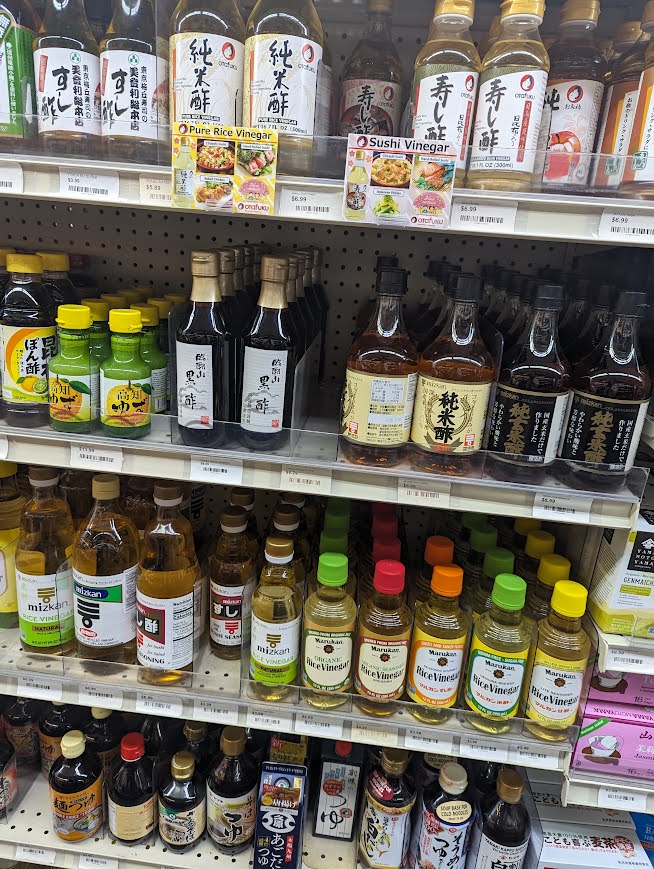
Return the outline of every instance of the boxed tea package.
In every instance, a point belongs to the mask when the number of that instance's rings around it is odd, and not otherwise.
[[[654,708],[622,704],[605,704],[590,700],[587,705],[572,762],[572,768],[594,774],[613,775],[654,780]]]
[[[539,818],[544,823],[554,824],[559,823],[576,824],[584,828],[591,826],[620,828],[634,830],[634,822],[628,812],[615,809],[596,806],[580,806],[571,804],[564,807],[561,802],[561,781],[553,782],[534,781],[530,773],[529,777],[531,792]]]
[[[637,834],[644,849],[652,864],[654,865],[654,816],[642,813],[635,813],[634,811],[631,815],[635,825]]]
[[[619,827],[595,827],[564,822],[542,821],[542,847],[529,848],[525,865],[525,869],[591,869],[626,869],[651,869],[651,865],[635,831]]]
[[[600,672],[596,665],[590,683],[588,699],[602,703],[621,703],[635,705],[654,706],[654,675],[650,675],[615,671]]]

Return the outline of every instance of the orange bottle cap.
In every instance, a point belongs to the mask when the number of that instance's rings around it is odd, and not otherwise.
[[[447,565],[452,563],[454,552],[454,542],[445,536],[431,536],[426,540],[425,553],[425,562],[433,566],[438,565]]]
[[[434,566],[430,587],[434,593],[447,597],[457,597],[462,593],[463,579],[463,570],[458,566],[450,564],[448,565],[438,565]]]

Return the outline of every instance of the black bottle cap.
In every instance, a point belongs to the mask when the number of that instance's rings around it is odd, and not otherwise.
[[[534,307],[560,310],[563,306],[563,298],[564,294],[562,285],[558,284],[540,284],[537,289],[534,302]]]
[[[377,257],[375,271],[378,272],[383,268],[397,268],[399,265],[399,260],[397,256],[393,255],[383,255]]]
[[[485,282],[494,282],[497,276],[499,268],[496,264],[486,264],[481,266],[481,279]]]
[[[439,280],[441,275],[443,266],[448,264],[441,262],[443,261],[430,260],[426,274],[426,278],[427,277],[434,280]]]
[[[533,304],[538,288],[542,283],[538,278],[528,277],[524,289],[524,295],[521,293],[521,300],[526,304]]]
[[[452,265],[448,263],[444,263],[441,269],[440,279],[444,287],[444,291],[447,296],[452,297],[452,280],[461,273],[461,269],[460,265]]]
[[[590,279],[576,276],[570,283],[570,294],[573,299],[580,300],[585,300],[590,299]]]
[[[594,294],[593,301],[594,308],[611,308],[615,293],[614,292],[614,286],[607,284],[602,284]]]
[[[553,268],[549,266],[538,268],[537,273],[538,277],[545,281],[554,283],[561,281],[562,269]]]
[[[511,284],[512,278],[516,274],[515,270],[509,269],[500,269],[497,274],[496,281],[497,285],[503,289],[508,290]]]
[[[397,268],[382,267],[378,272],[377,276],[376,293],[379,295],[402,296],[406,294],[407,290],[407,274],[406,270]]]
[[[475,275],[464,273],[451,276],[451,286],[452,296],[455,301],[465,301],[476,302],[480,301],[482,294],[482,286],[481,279]]]
[[[517,295],[523,298],[526,291],[529,279],[526,275],[516,274],[512,276],[509,293],[512,295]]]
[[[627,291],[622,291],[619,295],[614,311],[616,315],[639,316],[643,316],[647,308],[647,295],[641,292]]]

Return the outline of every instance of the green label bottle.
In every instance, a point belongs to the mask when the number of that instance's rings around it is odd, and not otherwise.
[[[111,437],[138,438],[150,433],[151,416],[150,398],[152,389],[150,365],[143,360],[140,354],[140,343],[142,319],[139,311],[128,309],[112,309],[109,316],[112,356],[100,366],[100,418],[102,430]]]
[[[0,140],[3,150],[12,150],[12,145],[21,145],[24,138],[32,138],[36,133],[36,126],[34,96],[35,92],[34,66],[32,59],[32,41],[39,27],[39,21],[28,0],[14,0],[14,2],[0,3],[0,88]]]
[[[80,305],[61,305],[58,310],[57,323],[60,329],[59,338],[59,351],[49,362],[49,400],[51,426],[55,431],[89,433],[98,415],[99,393],[99,362],[90,358],[89,341],[91,322],[91,313],[88,307]]]
[[[159,347],[160,330],[159,325],[160,315],[157,307],[149,304],[131,304],[131,309],[137,310],[141,314],[142,324],[140,347],[141,358],[151,367],[151,383],[152,387],[151,400],[151,407],[153,414],[165,413],[167,406],[167,400],[168,360]]]
[[[89,308],[91,312],[91,326],[89,340],[90,357],[97,360],[99,366],[111,356],[111,345],[108,319],[110,306],[105,300],[91,298],[81,299],[81,304]]]

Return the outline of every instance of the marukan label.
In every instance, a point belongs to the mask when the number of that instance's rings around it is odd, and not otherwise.
[[[34,69],[36,78],[38,126],[39,133],[56,132],[74,132],[100,136],[100,62],[98,56],[81,50],[55,47],[35,50],[34,55]]]
[[[230,38],[209,33],[186,32],[173,35],[170,39],[171,63],[171,97],[172,123],[208,123],[232,126],[242,124],[242,97],[245,45]]]
[[[526,717],[539,722],[571,725],[575,723],[587,660],[568,661],[550,656],[538,649],[535,656],[525,711]]]
[[[466,641],[465,637],[452,640],[441,639],[433,637],[416,627],[413,633],[407,692],[413,701],[426,706],[451,707],[456,703],[462,671]]]
[[[516,715],[528,658],[529,648],[517,653],[501,652],[489,647],[474,635],[470,651],[469,666],[464,697],[471,709],[484,713],[508,718]]]
[[[352,134],[391,136],[398,134],[402,107],[401,100],[402,92],[401,83],[362,79],[350,79],[342,83],[341,109],[338,135],[345,137]]]
[[[591,188],[617,188],[621,182],[627,161],[628,150],[638,98],[639,79],[615,83],[608,88],[605,101],[596,150],[597,154],[591,181]]]
[[[408,658],[408,649],[410,630],[405,635],[391,638],[380,637],[364,632],[359,635],[357,665],[354,679],[355,687],[359,694],[384,701],[396,699],[402,695],[404,688]]]
[[[418,139],[426,139],[454,143],[459,151],[458,168],[465,169],[467,161],[467,150],[472,132],[473,113],[479,75],[476,71],[452,69],[446,65],[433,64],[422,68],[416,74],[414,137]]]

